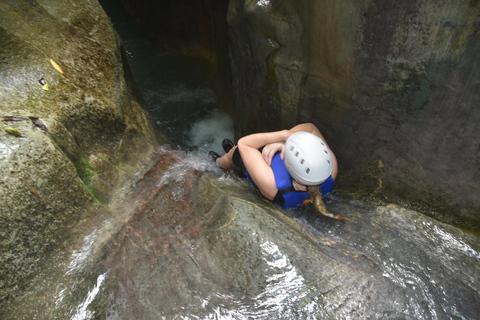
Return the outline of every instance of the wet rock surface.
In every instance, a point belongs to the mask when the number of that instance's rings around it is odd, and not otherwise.
[[[136,92],[124,61],[121,42],[97,1],[23,1],[3,1],[0,5],[2,16],[0,23],[0,191],[0,306],[20,293],[45,260],[46,256],[74,232],[72,228],[92,209],[98,209],[100,203],[107,204],[124,194],[123,187],[142,176],[152,162],[151,155],[162,140]]]
[[[106,220],[85,230],[84,240],[72,245],[73,254],[59,259],[55,267],[44,274],[32,285],[31,295],[17,302],[23,308],[14,308],[10,318],[80,318],[106,319],[181,317],[205,318],[222,317],[265,319],[319,318],[324,319],[406,318],[423,319],[465,318],[474,319],[478,313],[480,242],[478,237],[406,209],[392,205],[373,208],[359,202],[344,201],[331,196],[326,204],[329,210],[348,216],[348,221],[332,220],[314,213],[312,208],[283,211],[263,199],[247,182],[217,170],[197,157],[162,148],[158,154],[159,161],[138,185],[126,201],[117,206]],[[47,294],[38,299],[41,288],[48,288]]]

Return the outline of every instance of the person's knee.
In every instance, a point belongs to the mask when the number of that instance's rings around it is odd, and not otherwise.
[[[222,157],[217,159],[217,166],[224,169],[229,169],[233,168],[231,159],[228,158],[228,154],[227,154]]]

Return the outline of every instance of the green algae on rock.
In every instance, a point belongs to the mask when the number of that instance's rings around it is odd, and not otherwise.
[[[0,133],[0,200],[2,207],[0,214],[0,241],[2,245],[0,264],[0,305],[15,298],[22,291],[52,250],[61,246],[62,241],[68,238],[72,228],[89,209],[98,205],[97,200],[106,205],[118,198],[118,190],[137,179],[147,170],[158,144],[166,141],[156,129],[152,120],[142,105],[142,99],[137,94],[122,52],[122,44],[112,27],[108,18],[96,1],[71,2],[62,0],[45,3],[20,0],[0,3],[2,18],[0,22],[0,116],[30,119],[22,121],[9,122]]]

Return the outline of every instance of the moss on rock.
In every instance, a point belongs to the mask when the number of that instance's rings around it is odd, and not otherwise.
[[[121,42],[112,27],[108,18],[97,1],[81,1],[74,4],[65,0],[42,2],[21,0],[0,3],[2,18],[0,22],[0,116],[20,116],[28,119],[3,125],[18,129],[23,136],[15,136],[2,130],[0,134],[0,200],[2,207],[0,214],[0,307],[20,293],[53,249],[61,246],[62,241],[68,238],[75,225],[91,207],[112,202],[127,182],[140,177],[147,170],[158,144],[166,141],[157,130],[153,121],[142,105],[142,99],[135,93],[133,81],[124,59]],[[59,66],[62,72],[52,64],[51,59]],[[37,119],[41,125],[37,126],[32,119]],[[46,91],[44,83],[49,84]]]

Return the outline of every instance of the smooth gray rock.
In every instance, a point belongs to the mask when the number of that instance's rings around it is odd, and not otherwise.
[[[79,234],[76,241],[50,261],[51,267],[43,271],[6,319],[43,318],[145,319],[168,318],[309,319],[433,319],[459,318],[474,319],[480,310],[479,299],[480,243],[478,237],[410,210],[393,205],[373,207],[360,202],[329,198],[326,205],[332,212],[345,215],[350,220],[334,220],[320,215],[311,207],[283,211],[266,200],[246,181],[229,174],[221,173],[203,159],[177,151],[162,149],[158,154],[158,162],[125,201],[112,208],[110,217],[82,224],[83,235]]]
[[[20,1],[1,1],[0,42],[0,235],[0,305],[21,292],[52,250],[61,248],[62,242],[75,232],[71,228],[91,210],[100,210],[100,204],[108,204],[123,197],[132,183],[140,178],[152,162],[151,157],[160,142],[166,141],[156,130],[153,122],[142,106],[142,101],[136,93],[123,56],[121,42],[97,1]],[[21,121],[8,121],[3,118],[8,116],[23,117]],[[22,136],[9,133],[14,129]],[[56,69],[50,59],[61,68]]]

